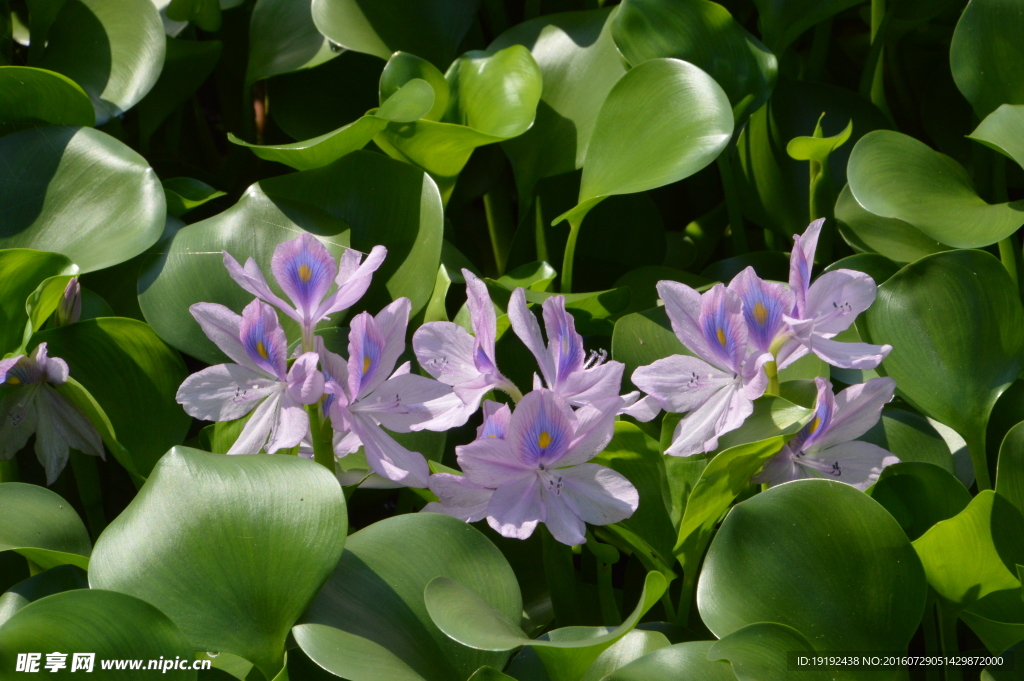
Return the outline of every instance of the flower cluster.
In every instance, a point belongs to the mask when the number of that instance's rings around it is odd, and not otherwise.
[[[780,370],[811,352],[832,366],[853,369],[874,369],[889,353],[892,347],[832,340],[873,303],[877,287],[869,275],[844,268],[828,272],[811,282],[811,268],[823,220],[817,220],[803,234],[795,237],[790,263],[789,286],[760,279],[750,266],[725,286],[719,283],[702,295],[687,285],[668,281],[659,282],[658,290],[677,337],[694,356],[675,355],[636,369],[631,380],[668,412],[688,414],[677,424],[667,455],[686,456],[716,450],[720,435],[738,429],[753,410],[752,401],[764,394]],[[776,483],[810,475],[828,475],[863,488],[896,458],[884,450],[861,442],[842,447],[831,446],[860,436],[878,420],[881,406],[893,397],[894,381],[877,378],[833,396],[830,383],[819,378],[815,418],[763,471],[759,481]],[[858,426],[839,427],[833,418]]]

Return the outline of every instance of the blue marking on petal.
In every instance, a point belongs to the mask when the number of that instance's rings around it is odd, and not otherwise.
[[[742,294],[743,308],[744,317],[748,327],[750,341],[759,350],[767,351],[784,324],[782,317],[789,312],[780,298],[773,296],[771,291],[755,284]]]
[[[526,437],[521,441],[526,450],[520,453],[528,463],[543,465],[539,463],[542,458],[552,459],[556,458],[566,451],[571,441],[573,434],[560,423],[549,415],[542,402],[540,409],[533,422],[529,424],[526,430]]]
[[[819,396],[816,402],[814,415],[810,422],[790,441],[789,445],[792,451],[799,452],[810,446],[827,432],[830,426],[833,415],[834,404],[833,400],[822,399],[822,395],[819,391]]]
[[[571,317],[567,312],[563,312],[560,316],[559,322],[555,330],[555,337],[549,339],[550,347],[554,349],[556,364],[556,374],[559,379],[565,378],[570,374],[583,368],[585,356],[582,344],[582,338],[577,334],[571,321]]]
[[[731,320],[725,309],[725,297],[723,294],[710,314],[703,315],[700,320],[705,340],[716,354],[731,364],[742,354],[738,337]]]

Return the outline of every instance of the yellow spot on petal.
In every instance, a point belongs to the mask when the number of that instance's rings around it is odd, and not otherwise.
[[[754,317],[758,324],[762,326],[766,323],[768,315],[768,311],[764,305],[760,302],[756,302],[754,308],[753,313]]]
[[[545,449],[552,443],[552,438],[547,431],[542,431],[538,437],[538,445],[541,449]]]
[[[721,346],[725,347],[727,343],[727,340],[723,329],[719,328],[717,331],[717,338]]]
[[[495,434],[491,434],[487,436],[490,438],[496,438],[496,436]]]
[[[264,359],[268,359],[268,353],[264,344],[263,341],[259,341],[256,346],[256,349],[259,355]]]
[[[298,269],[298,275],[301,281],[305,282],[309,282],[312,276],[312,271],[310,267],[306,264],[301,264]]]
[[[370,357],[368,356],[364,358],[362,370],[362,374],[365,375],[369,370],[372,362]]]
[[[810,425],[809,430],[809,434],[814,434],[821,424],[821,417],[816,417]]]
[[[20,385],[22,382],[18,377],[14,376],[9,376],[7,379],[5,384],[10,385]]]

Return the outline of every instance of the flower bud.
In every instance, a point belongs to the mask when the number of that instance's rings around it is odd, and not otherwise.
[[[81,312],[81,288],[77,277],[73,277],[69,282],[61,298],[56,311],[56,322],[57,326],[63,326],[75,323],[79,320]]]

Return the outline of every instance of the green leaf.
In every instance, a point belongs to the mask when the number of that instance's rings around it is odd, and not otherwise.
[[[103,409],[92,395],[74,377],[70,377],[63,385],[56,386],[56,390],[78,408],[89,420],[99,433],[104,444],[129,475],[137,487],[141,486],[146,479],[140,475],[130,452],[118,441],[109,418]]]
[[[773,622],[760,622],[745,626],[731,633],[712,645],[707,654],[709,660],[729,660],[737,681],[760,681],[764,679],[787,679],[792,672],[788,666],[789,653],[802,653],[814,656],[815,650],[801,632],[789,626]],[[809,681],[830,681],[833,677],[824,669],[811,667],[801,670],[800,678],[805,678]]]
[[[610,195],[633,193],[652,189],[684,179],[711,163],[725,148],[733,132],[732,110],[725,92],[708,74],[692,64],[674,59],[652,59],[635,66],[613,86],[599,113],[584,163],[578,206],[555,219],[554,224],[566,219],[577,226],[594,205]]]
[[[24,339],[26,344],[34,331],[40,329],[57,308],[69,282],[73,279],[73,275],[64,274],[50,277],[44,280],[39,285],[28,297],[25,304],[25,311],[28,317],[28,321],[26,325]]]
[[[689,496],[680,527],[674,552],[682,566],[685,575],[696,575],[707,544],[717,523],[728,510],[732,503],[750,484],[750,478],[759,472],[766,461],[776,454],[785,443],[785,437],[778,436],[726,449],[709,461]]]
[[[526,210],[532,200],[535,185],[541,179],[582,168],[601,107],[613,86],[626,72],[611,34],[612,9],[596,9],[591,11],[568,12],[540,17],[515,26],[498,37],[489,48],[494,50],[517,44],[527,46],[539,67],[543,78],[543,89],[535,123],[528,132],[502,144],[514,168],[521,209]]]
[[[434,283],[433,292],[430,300],[424,311],[424,315],[423,322],[442,321],[448,321],[448,317],[445,304],[447,294],[451,280],[443,263],[438,267],[438,272]]]
[[[965,509],[972,499],[970,493],[951,473],[932,464],[919,462],[903,462],[885,467],[877,482],[868,490],[868,494],[886,508],[899,523],[911,541],[916,540],[935,524],[953,517]]]
[[[899,219],[880,217],[869,212],[858,203],[847,184],[840,192],[835,208],[835,216],[838,222],[839,231],[845,241],[858,251],[881,254],[895,262],[905,264],[938,252],[949,250],[948,247],[929,237],[913,226]]]
[[[163,193],[154,172],[143,158],[116,139],[91,128],[46,127],[26,130],[0,138],[0,205],[5,206],[4,218],[0,228],[0,248],[32,248],[63,253],[86,272],[111,266],[135,257],[157,242],[164,228],[166,211]]]
[[[0,66],[0,137],[26,128],[49,125],[92,126],[95,121],[95,113],[86,93],[72,80],[58,73],[37,68],[14,66]]]
[[[1016,162],[1019,166],[1024,167],[1024,104],[1013,105],[1003,104],[986,117],[968,137],[993,149]]]
[[[358,308],[377,311],[395,297],[410,297],[413,316],[428,304],[439,264],[442,238],[442,212],[440,196],[433,182],[421,171],[370,152],[355,152],[326,167],[264,180],[250,187],[235,206],[216,216],[179,230],[157,259],[142,271],[139,283],[140,308],[157,333],[171,345],[210,364],[224,362],[224,356],[204,334],[188,312],[189,305],[199,302],[221,303],[239,313],[253,298],[234,283],[222,265],[221,250],[227,250],[241,263],[251,256],[270,279],[270,262],[276,246],[304,231],[318,235],[337,258],[349,244],[347,231],[351,228],[351,247],[367,254],[377,243],[387,246],[389,253]],[[295,339],[298,325],[282,317],[284,328]]]
[[[276,145],[258,145],[247,143],[228,132],[228,138],[232,143],[250,148],[257,156],[263,159],[282,163],[298,170],[308,170],[325,166],[348,154],[363,148],[392,121],[399,120],[405,122],[416,120],[429,111],[433,103],[433,91],[427,83],[420,79],[414,79],[405,84],[384,106],[357,120],[333,131],[305,141]]]
[[[517,267],[498,278],[497,282],[510,289],[521,287],[534,291],[545,292],[550,284],[557,276],[557,272],[545,261],[535,261]]]
[[[151,0],[65,0],[45,35],[45,46],[37,61],[33,56],[32,65],[63,74],[78,83],[91,99],[96,112],[96,124],[102,124],[131,108],[147,94],[157,81],[164,63],[165,53],[165,34],[160,16]]]
[[[311,68],[331,60],[341,52],[332,48],[327,38],[320,33],[314,24],[310,2],[296,2],[292,0],[258,0],[253,8],[249,28],[249,51],[245,79],[245,83],[251,83],[284,73]]]
[[[15,585],[0,596],[0,626],[9,619],[18,611],[30,603],[50,595],[74,589],[88,589],[88,581],[85,571],[81,568],[74,565],[65,564],[51,568],[40,573]]]
[[[191,421],[174,399],[177,390],[188,374],[181,357],[158,338],[146,323],[122,318],[100,318],[43,331],[34,335],[32,343],[47,342],[50,356],[66,360],[72,377],[87,389],[109,418],[117,439],[129,452],[136,471],[146,477],[157,461],[169,448],[182,442],[187,434]]]
[[[872,277],[876,284],[883,283],[900,270],[900,266],[885,256],[874,253],[862,253],[842,258],[832,263],[825,268],[822,273],[843,269],[853,270],[865,273]]]
[[[670,646],[669,640],[661,632],[634,629],[603,652],[597,658],[590,666],[580,681],[602,681],[615,671],[626,665],[651,653]]]
[[[525,645],[531,646],[544,663],[551,681],[578,681],[598,656],[634,628],[642,616],[662,596],[668,584],[660,572],[652,571],[647,574],[640,600],[633,612],[620,626],[612,630],[601,627],[566,627],[549,632],[545,638],[531,639],[524,634],[513,617],[494,608],[473,589],[447,577],[438,577],[427,585],[424,594],[427,608],[435,624],[449,636],[465,645],[482,650],[506,651]]]
[[[26,327],[30,320],[26,302],[38,287],[51,278],[63,275],[74,275],[78,268],[65,256],[55,253],[49,253],[25,249],[2,249],[0,253],[0,356],[15,350],[21,346]]]
[[[926,599],[925,576],[911,544],[897,522],[877,502],[851,486],[831,480],[799,480],[771,488],[735,506],[720,527],[705,558],[697,590],[697,602],[703,622],[720,638],[757,622],[775,622],[798,629],[820,652],[863,650],[904,650],[920,623]]]
[[[657,307],[646,311],[625,315],[615,323],[612,339],[611,351],[612,359],[625,363],[624,378],[631,387],[631,376],[637,368],[648,365],[659,359],[678,354],[691,354],[682,344],[674,333],[667,315],[663,307]]]
[[[107,675],[101,669],[101,660],[129,659],[155,660],[162,658],[173,661],[177,658],[194,659],[194,649],[178,627],[162,612],[148,603],[125,594],[96,589],[75,589],[44,598],[26,606],[0,628],[4,645],[0,650],[0,664],[5,669],[15,669],[16,653],[30,651],[95,652],[94,672],[99,676]],[[116,677],[128,681],[139,681],[153,678],[155,672],[144,667],[137,670],[126,670],[116,673]],[[192,668],[161,670],[162,678],[181,680],[195,680],[198,676]],[[73,657],[69,654],[66,660],[67,670],[71,669]],[[40,662],[41,672],[46,660],[45,655]]]
[[[829,137],[822,137],[820,118],[814,136],[798,136],[789,140],[786,149],[789,156],[797,161],[815,161],[819,163],[827,163],[830,154],[848,141],[852,133],[853,127],[852,118],[847,124],[845,128],[837,134]]]
[[[659,649],[618,669],[607,677],[606,681],[674,681],[678,679],[700,679],[704,681],[735,681],[736,677],[728,663],[708,659],[708,653],[716,641],[694,641],[677,644]]]
[[[759,14],[758,25],[766,45],[776,54],[782,54],[790,44],[806,31],[820,22],[858,4],[860,0],[753,0]]]
[[[1009,501],[991,490],[984,490],[977,495],[964,510],[952,518],[936,524],[914,542],[929,584],[941,598],[950,603],[958,610],[972,605],[987,595],[1005,589],[1019,589],[1021,585],[1015,565],[1024,564],[1024,517]]]
[[[204,31],[215,32],[219,30],[221,25],[221,6],[219,0],[172,0],[165,9],[165,14],[168,19],[179,22],[193,22]]]
[[[401,515],[380,521],[348,537],[344,553],[334,572],[292,633],[303,651],[320,666],[351,681],[436,681],[467,678],[483,664],[502,669],[509,655],[471,650],[449,639],[433,624],[424,601],[424,588],[435,578],[454,579],[487,596],[485,607],[493,609],[502,617],[519,621],[523,605],[514,573],[500,552],[476,529],[451,517],[439,514],[422,513]]]
[[[387,0],[372,2],[365,0],[312,0],[312,15],[317,29],[330,40],[347,49],[374,55],[386,60],[396,51],[405,51],[425,58],[440,68],[450,63],[455,56],[457,48],[472,23],[477,10],[478,0],[442,0],[426,3],[416,0]]]
[[[447,111],[439,121],[423,120],[408,122],[398,121],[391,123],[374,138],[377,145],[393,158],[409,162],[428,171],[438,184],[445,199],[450,195],[456,179],[475,148],[521,135],[533,124],[542,87],[541,72],[529,51],[521,45],[513,45],[498,51],[471,51],[455,60],[445,74],[449,100]],[[392,95],[381,106],[386,107],[396,95]]]
[[[962,618],[979,637],[992,654],[997,655],[1002,653],[1012,646],[1024,640],[1024,600],[1020,588],[998,591],[990,594],[959,614]]]
[[[176,217],[180,217],[192,210],[216,198],[227,194],[218,190],[197,179],[186,177],[177,177],[163,180],[162,184],[166,200],[168,213]]]
[[[631,313],[644,311],[656,307],[659,298],[656,286],[659,281],[676,281],[684,283],[694,288],[698,288],[713,283],[700,276],[676,269],[659,265],[654,265],[636,268],[621,276],[615,283],[615,287],[628,287],[631,292],[631,300],[627,311]]]
[[[975,248],[993,244],[1015,232],[1024,222],[1024,201],[990,205],[977,195],[966,170],[950,157],[935,151],[913,137],[890,131],[875,131],[864,136],[855,146],[850,156],[848,173],[849,187],[856,201],[868,211],[879,216],[902,220],[936,241],[959,248]]]
[[[893,349],[881,366],[885,373],[896,380],[898,393],[924,414],[953,428],[967,441],[981,490],[991,487],[985,459],[985,431],[995,401],[1021,372],[1024,347],[1024,314],[1017,291],[1001,263],[985,252],[957,250],[926,257],[904,268],[879,287],[877,299],[857,324],[873,344],[892,344]]]
[[[624,0],[612,21],[612,34],[621,53],[632,66],[654,58],[677,58],[691,63],[707,72],[720,84],[731,102],[734,118],[739,126],[754,111],[766,102],[775,84],[778,66],[775,55],[737,23],[725,8],[716,3],[704,0]]]
[[[756,274],[763,279],[775,281],[788,281],[789,259],[786,254],[779,251],[758,251],[716,261],[710,264],[701,272],[701,277],[711,281],[729,282],[748,266],[754,268]]]
[[[1019,510],[1024,514],[1024,423],[1018,423],[1009,430],[1001,443],[998,460],[995,490],[1014,505]]]
[[[222,48],[221,42],[215,40],[203,41],[177,39],[167,36],[166,41],[166,57],[159,78],[148,93],[138,104],[139,130],[140,141],[144,152],[149,139],[162,123],[194,94],[210,75],[220,59]]]
[[[902,461],[932,464],[950,473],[954,473],[955,469],[950,449],[943,437],[927,419],[917,414],[905,410],[886,406],[882,411],[881,417],[877,423],[857,439],[874,444],[893,453]]]
[[[390,57],[381,74],[379,84],[379,101],[381,106],[412,79],[421,79],[429,84],[434,94],[433,104],[430,109],[422,118],[432,121],[439,121],[447,112],[451,98],[451,91],[443,73],[435,66],[426,60],[406,52],[397,52]]]
[[[640,494],[640,505],[632,516],[619,523],[636,533],[655,549],[663,562],[670,564],[679,517],[669,484],[664,456],[658,442],[630,423],[622,421],[615,423],[614,437],[593,462],[616,470],[632,482]]]
[[[14,550],[45,570],[60,565],[69,564],[88,569],[90,552],[92,548],[88,532],[79,516],[69,503],[57,494],[42,486],[17,482],[0,483],[0,516],[11,519],[17,518],[17,522],[5,522],[0,529],[0,551]]]
[[[135,498],[98,538],[89,573],[91,587],[128,593],[161,609],[181,628],[194,650],[212,650],[233,653],[254,663],[270,679],[283,665],[286,635],[329,575],[343,550],[347,524],[345,504],[338,482],[325,468],[301,457],[281,455],[223,456],[176,446],[161,460]],[[202,598],[196,598],[196,585],[202,585]]]
[[[1019,39],[1024,27],[1024,18],[1017,3],[1012,0],[971,0],[963,12],[956,26],[950,47],[950,64],[956,85],[981,119],[1003,104],[1024,104],[1024,47]]]

